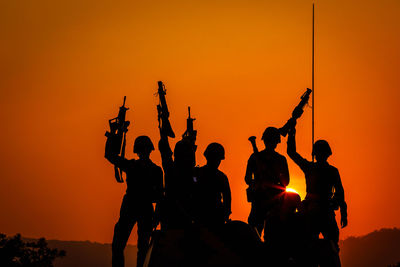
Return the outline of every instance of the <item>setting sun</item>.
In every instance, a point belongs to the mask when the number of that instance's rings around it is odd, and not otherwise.
[[[295,189],[287,187],[286,190],[286,192],[290,192],[294,193],[299,194]]]

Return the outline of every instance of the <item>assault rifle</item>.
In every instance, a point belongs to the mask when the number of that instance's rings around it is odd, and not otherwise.
[[[196,140],[197,134],[197,130],[194,130],[193,122],[195,119],[196,118],[191,118],[190,110],[190,106],[189,105],[188,110],[187,126],[186,130],[182,136],[182,139],[189,139],[194,144]]]
[[[158,91],[157,93],[159,97],[160,103],[157,105],[158,117],[159,126],[160,134],[163,135],[173,138],[175,137],[175,135],[172,129],[169,119],[169,112],[165,97],[166,93],[165,85],[164,85],[162,81],[158,81]]]
[[[126,112],[129,108],[125,107],[126,95],[124,98],[123,105],[119,109],[118,116],[114,118],[109,120],[110,131],[106,131],[105,135],[109,140],[111,144],[109,148],[111,150],[105,153],[112,153],[113,155],[117,155],[123,158],[125,157],[126,137],[126,132],[128,131],[128,127],[130,123],[129,121],[126,121]],[[122,184],[124,181],[122,177],[122,171],[118,167],[114,166],[116,181]]]
[[[307,88],[306,92],[301,96],[301,100],[300,102],[295,108],[292,113],[292,116],[286,123],[283,127],[279,129],[279,131],[282,136],[286,136],[291,128],[295,126],[296,124],[297,119],[300,118],[304,111],[304,106],[308,103],[310,95],[312,91],[311,89]]]

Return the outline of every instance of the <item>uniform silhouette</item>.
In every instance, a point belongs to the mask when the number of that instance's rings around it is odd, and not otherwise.
[[[252,154],[248,160],[245,178],[245,182],[249,185],[254,187],[254,198],[252,202],[251,211],[248,219],[248,223],[257,229],[260,236],[264,228],[264,224],[268,225],[268,221],[265,221],[269,213],[279,206],[279,199],[284,191],[289,182],[289,173],[286,158],[275,151],[276,147],[280,142],[280,134],[278,129],[274,127],[268,127],[264,132],[262,138],[265,145],[265,149],[259,152]],[[267,237],[266,232],[263,237]]]
[[[297,264],[301,263],[299,255],[302,252],[300,248],[303,246],[301,233],[299,234],[300,227],[299,226],[299,215],[297,210],[301,202],[301,198],[297,193],[291,192],[284,192],[280,200],[279,206],[269,213],[267,219],[268,223],[265,230],[268,238],[265,244],[265,254],[267,255],[263,257],[268,259],[268,266],[304,266]]]
[[[316,162],[311,162],[305,159],[296,152],[295,133],[294,126],[289,132],[287,152],[291,159],[301,168],[305,175],[306,183],[306,196],[300,208],[300,212],[304,216],[305,222],[306,232],[312,240],[318,239],[319,234],[322,233],[324,239],[332,242],[337,253],[338,252],[339,230],[335,218],[334,210],[340,207],[341,217],[341,225],[343,229],[347,224],[347,206],[344,197],[344,191],[338,170],[327,162],[328,157],[333,153],[327,141],[323,140],[319,140],[314,143],[313,148],[312,155],[316,158]]]
[[[204,155],[207,160],[207,164],[199,169],[197,178],[195,182],[195,188],[196,216],[198,221],[203,225],[211,229],[219,229],[225,222],[229,220],[229,216],[231,213],[231,193],[228,179],[226,175],[218,169],[221,162],[225,157],[225,152],[223,146],[218,143],[210,143],[204,152]]]
[[[162,169],[151,161],[149,157],[154,147],[149,137],[145,136],[140,136],[135,140],[134,147],[134,152],[138,155],[139,159],[133,159],[129,160],[121,157],[112,152],[111,138],[107,139],[105,156],[108,160],[122,171],[126,173],[127,190],[122,202],[119,219],[115,226],[112,244],[112,267],[124,266],[124,250],[133,227],[137,222],[138,226],[138,243],[137,266],[142,267],[148,248],[150,238],[154,224],[154,212],[152,203],[158,203],[162,197],[163,187],[163,176]]]
[[[163,227],[171,228],[180,228],[192,222],[193,218],[193,205],[194,177],[196,176],[195,157],[196,146],[190,141],[188,139],[184,139],[177,142],[173,154],[166,135],[161,134],[161,138],[159,142],[159,149],[161,154],[162,164],[165,175],[165,201],[163,202],[162,215],[162,223]]]

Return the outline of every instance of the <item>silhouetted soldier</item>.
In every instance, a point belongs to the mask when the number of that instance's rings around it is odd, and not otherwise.
[[[162,196],[163,192],[163,176],[162,169],[151,161],[149,156],[154,147],[149,137],[145,136],[140,136],[136,138],[134,145],[134,153],[138,154],[139,160],[132,159],[128,160],[116,155],[112,151],[112,142],[110,138],[107,140],[105,156],[109,161],[127,174],[126,183],[127,181],[127,190],[122,202],[119,219],[115,226],[112,247],[112,267],[124,266],[124,250],[133,227],[137,222],[138,226],[138,240],[137,245],[138,249],[137,258],[137,266],[140,267],[143,265],[148,248],[150,238],[154,224],[153,216],[154,212],[152,203],[158,203]]]
[[[204,155],[207,161],[207,164],[199,169],[196,184],[196,196],[197,218],[201,224],[212,229],[217,229],[224,224],[228,220],[231,213],[231,193],[228,179],[226,175],[218,169],[221,162],[225,157],[225,152],[223,146],[218,143],[210,143],[204,152]]]
[[[318,239],[319,234],[322,233],[324,239],[332,241],[338,253],[339,230],[335,218],[334,210],[340,207],[341,217],[341,225],[343,229],[347,224],[347,206],[344,197],[344,192],[340,177],[338,170],[327,162],[328,157],[333,153],[327,141],[323,140],[316,141],[313,146],[312,155],[316,158],[316,162],[311,162],[305,159],[296,152],[295,133],[294,126],[289,132],[287,152],[291,159],[301,168],[305,175],[306,183],[306,196],[301,206],[301,212],[305,217],[305,221],[308,234],[310,234],[312,239]]]
[[[245,182],[249,185],[254,187],[254,198],[252,202],[251,212],[248,218],[249,224],[255,227],[261,236],[264,226],[264,222],[268,226],[268,222],[265,222],[267,215],[279,206],[280,198],[289,182],[289,173],[286,158],[275,151],[277,145],[281,142],[279,130],[274,127],[268,127],[264,132],[262,138],[265,145],[265,149],[251,155],[248,161],[245,178]],[[267,237],[266,232],[263,236]]]
[[[163,222],[163,226],[176,228],[180,228],[193,220],[193,201],[194,179],[196,175],[195,160],[195,156],[196,146],[189,139],[184,139],[177,142],[173,154],[166,135],[161,134],[161,138],[159,142],[159,148],[161,155],[163,168],[165,175],[165,200],[162,213]]]

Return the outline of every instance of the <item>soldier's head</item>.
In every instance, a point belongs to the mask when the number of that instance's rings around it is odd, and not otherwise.
[[[278,129],[274,127],[267,127],[264,132],[262,136],[262,140],[263,140],[266,147],[267,148],[275,149],[278,143],[279,144],[281,141],[280,134]]]
[[[327,141],[325,140],[319,140],[314,143],[312,151],[312,156],[316,158],[317,162],[322,162],[327,160],[330,155],[332,155],[332,151]]]
[[[139,157],[139,158],[144,159],[149,158],[150,153],[154,150],[154,146],[151,140],[148,136],[140,136],[135,139],[133,150]]]
[[[195,166],[195,158],[196,146],[190,141],[186,139],[185,139],[178,141],[175,146],[174,153],[174,161],[177,165],[182,167],[185,168],[191,168]]]
[[[218,169],[219,166],[222,160],[225,159],[225,152],[224,148],[221,144],[217,143],[214,142],[209,144],[203,154],[205,157],[207,161],[207,166],[212,167],[210,168]]]

